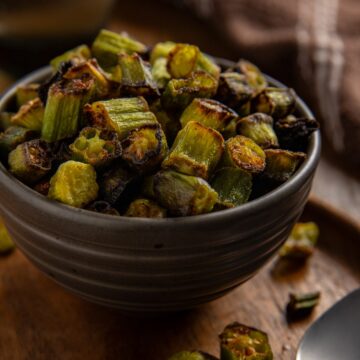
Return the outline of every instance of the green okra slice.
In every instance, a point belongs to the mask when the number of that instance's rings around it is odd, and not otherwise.
[[[265,160],[266,156],[265,153],[260,146],[259,146],[252,140],[242,135],[238,135],[229,139],[225,143],[225,149],[221,165],[225,167],[237,167],[254,174],[259,173],[263,171],[265,167]]]
[[[266,114],[260,113],[255,113],[245,117],[239,119],[237,123],[237,133],[241,135],[245,136],[251,139],[264,149],[269,148],[274,148],[279,147],[279,145],[277,137],[273,127],[273,121],[272,117]]]
[[[227,325],[223,331],[219,336],[220,340],[221,360],[273,360],[273,355],[267,334],[261,330],[238,323],[239,322],[234,322],[234,323]]]
[[[239,168],[228,167],[222,168],[216,171],[210,183],[212,188],[218,193],[219,197],[219,202],[220,206],[226,208],[230,208],[238,206],[247,202],[250,196],[252,189],[252,177],[250,173]]]
[[[151,69],[153,79],[156,83],[159,89],[164,89],[169,81],[170,81],[171,77],[167,69],[167,62],[168,62],[167,58],[161,58],[163,57],[156,59]]]
[[[284,182],[288,180],[295,172],[300,165],[306,158],[306,154],[301,152],[294,152],[286,150],[278,149],[265,149],[266,159],[266,166],[263,175],[265,177],[276,182]]]
[[[54,70],[58,70],[58,69],[63,62],[67,62],[71,60],[73,64],[77,64],[87,60],[91,57],[91,52],[88,46],[86,45],[80,45],[56,57],[50,61],[50,65],[52,66]]]
[[[19,179],[26,183],[33,183],[39,180],[50,172],[52,164],[52,152],[47,142],[37,139],[20,144],[15,149],[10,152],[8,159],[9,170]]]
[[[72,160],[83,162],[92,165],[94,168],[99,169],[103,168],[111,164],[115,159],[120,157],[122,153],[121,145],[116,132],[110,130],[87,127],[82,129],[79,135],[69,147],[72,155]]]
[[[185,79],[173,79],[168,82],[161,98],[161,102],[165,109],[169,109],[182,110],[191,103],[194,98],[210,98],[214,96],[217,90],[218,82],[214,77],[203,71],[196,71],[191,74],[191,76]]]
[[[122,142],[123,153],[122,158],[130,167],[141,173],[146,173],[150,172],[158,167],[167,155],[168,147],[166,137],[159,123],[150,125],[146,125],[132,130],[126,138]]]
[[[175,48],[177,44],[171,41],[166,41],[164,42],[160,42],[156,44],[155,45],[152,49],[150,55],[150,61],[151,65],[154,65],[155,61],[159,59],[160,58],[167,58],[170,52]]]
[[[21,106],[17,113],[12,116],[11,121],[12,125],[21,126],[25,128],[39,132],[41,131],[43,122],[44,114],[44,106],[41,100],[37,97],[36,99],[30,100],[26,103]]]
[[[231,120],[227,126],[223,129],[221,133],[225,140],[229,140],[228,139],[236,136],[237,134],[236,130],[237,122],[239,118],[234,118],[236,119]]]
[[[15,113],[9,112],[1,112],[0,115],[0,132],[3,131],[4,131],[12,125],[11,120],[11,119],[14,114]]]
[[[320,300],[320,292],[314,292],[310,293],[299,294],[289,293],[289,300],[286,309],[286,313],[288,321],[294,321],[309,316],[317,305],[319,304]]]
[[[190,105],[186,107],[182,114],[180,118],[180,122],[183,128],[189,121],[196,121],[206,126],[214,129],[220,132],[224,130],[231,121],[238,118],[237,113],[225,105],[216,100],[208,99],[201,99],[197,98],[192,101]]]
[[[290,114],[295,108],[296,95],[293,89],[289,88],[282,88],[268,87],[263,90],[252,102],[252,108],[253,112],[259,112],[264,113],[270,115],[274,118],[283,118]]]
[[[143,44],[135,40],[130,37],[125,33],[120,34],[104,29],[102,29],[97,36],[94,41],[92,45],[92,53],[99,62],[101,66],[105,68],[116,65],[118,61],[118,55],[121,53],[131,54],[135,53],[143,54],[147,51],[147,47]]]
[[[18,126],[9,126],[4,132],[0,133],[0,157],[6,157],[8,153],[14,149],[19,145],[36,137],[36,133],[35,131]]]
[[[283,258],[296,259],[304,260],[311,256],[314,252],[316,244],[318,240],[319,234],[319,229],[316,223],[312,222],[308,222],[306,223],[297,223],[293,228],[289,237],[285,243],[281,248],[279,252],[279,256]]]
[[[50,181],[50,186],[48,196],[49,198],[68,205],[79,208],[83,207],[96,199],[98,195],[98,191],[99,187],[96,181],[96,173],[94,169],[91,165],[70,160],[60,165],[57,171]]]
[[[186,125],[178,134],[171,149],[169,154],[163,162],[162,167],[165,169],[170,169],[189,175],[197,176],[208,179],[220,160],[224,150],[224,140],[219,132],[194,121],[190,121]]]
[[[198,59],[200,51],[198,47],[193,45],[178,43],[169,53],[167,56],[168,61],[167,64],[167,69],[170,75],[174,78],[185,78],[189,76],[195,69]]]
[[[212,76],[217,80],[219,79],[221,71],[220,67],[216,64],[216,62],[207,55],[201,52],[200,52],[198,56],[196,67],[197,70],[202,70],[206,72]]]
[[[6,255],[13,251],[15,247],[15,245],[10,236],[2,219],[0,217],[0,255]]]
[[[86,210],[109,215],[120,216],[119,212],[107,202],[105,201],[100,200],[92,203],[86,207]]]
[[[218,196],[215,190],[213,190],[207,182],[201,178],[182,174],[171,170],[163,170],[154,175],[154,191],[158,202],[164,207],[169,210],[171,214],[178,216],[184,216],[197,215],[211,212],[218,200]]]
[[[49,142],[52,142],[72,137],[77,133],[82,121],[82,111],[84,104],[90,100],[94,92],[94,81],[91,77],[87,79],[73,79],[69,80],[65,79],[54,84],[50,87],[45,108],[41,138]]]
[[[39,95],[38,91],[40,86],[40,84],[34,83],[29,83],[31,84],[21,85],[17,86],[16,91],[16,102],[18,107],[20,107],[25,104],[29,101],[34,99],[38,97]]]
[[[194,350],[192,351],[181,351],[177,353],[172,355],[168,360],[218,360],[217,358],[209,354],[199,351]]]
[[[125,213],[125,216],[130,217],[153,218],[165,218],[167,214],[167,210],[158,205],[155,201],[143,198],[132,201]]]

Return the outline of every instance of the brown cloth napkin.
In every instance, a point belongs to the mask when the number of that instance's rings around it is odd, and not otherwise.
[[[266,72],[294,87],[315,112],[322,125],[322,133],[334,151],[357,166],[360,165],[360,71],[360,0],[355,0],[183,0],[189,6],[201,16],[208,19],[234,43],[239,50],[239,55],[255,62]]]

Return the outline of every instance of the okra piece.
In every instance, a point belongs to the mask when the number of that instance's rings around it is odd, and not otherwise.
[[[254,174],[259,173],[263,171],[265,167],[265,160],[266,156],[262,148],[258,145],[252,140],[242,135],[238,135],[229,139],[225,143],[225,149],[221,165],[225,167],[237,167],[244,170]]]
[[[28,102],[21,106],[17,113],[12,117],[11,121],[12,125],[21,126],[25,128],[39,132],[41,132],[44,115],[44,106],[41,100],[37,96],[37,98],[28,101]]]
[[[154,190],[158,203],[170,211],[170,213],[176,216],[184,216],[197,215],[211,212],[218,200],[218,195],[210,186],[206,181],[201,178],[182,174],[171,170],[163,170],[154,175]]]
[[[265,149],[266,159],[266,165],[264,173],[263,172],[264,177],[276,182],[284,182],[290,179],[300,165],[306,158],[306,154],[301,152],[294,152],[286,150],[278,149]]]
[[[8,160],[9,169],[16,177],[24,182],[29,184],[37,182],[48,173],[50,172],[52,164],[52,155],[50,147],[45,141],[36,139],[18,145],[14,150],[10,152]]]
[[[237,108],[237,111],[240,117],[244,117],[250,115],[251,111],[251,103],[250,101]]]
[[[218,82],[214,77],[203,71],[194,71],[189,78],[183,79],[173,79],[169,81],[161,97],[161,102],[165,109],[182,110],[188,105],[189,105],[194,98],[211,98],[216,94]]]
[[[189,76],[195,69],[198,59],[200,51],[198,47],[193,45],[185,44],[178,43],[169,53],[167,57],[168,60],[167,65],[167,69],[170,75],[174,78],[185,78]]]
[[[252,102],[252,108],[253,112],[259,112],[264,113],[270,115],[274,118],[283,118],[290,114],[294,110],[295,104],[296,95],[293,89],[287,88],[280,88],[268,87],[263,90]]]
[[[225,140],[229,140],[228,139],[236,136],[237,134],[236,130],[237,122],[237,120],[240,118],[236,118],[232,120],[229,123],[221,133]]]
[[[13,251],[15,247],[15,245],[12,240],[10,236],[2,219],[0,217],[0,255],[6,255]]]
[[[32,84],[20,85],[16,88],[16,102],[18,107],[20,107],[25,104],[29,101],[34,99],[38,97],[39,95],[38,91],[40,85],[36,83],[30,83]]]
[[[151,65],[154,65],[155,61],[160,58],[167,58],[170,52],[175,48],[177,44],[171,41],[167,41],[165,42],[160,42],[155,45],[151,51],[150,56],[150,61]]]
[[[279,147],[279,145],[277,137],[273,127],[273,120],[271,116],[261,113],[255,113],[245,117],[239,119],[237,123],[237,133],[241,135],[245,136],[251,139],[264,149],[269,148],[274,148]]]
[[[153,79],[156,83],[159,89],[164,89],[169,81],[170,81],[171,77],[167,69],[167,59],[165,58],[158,58],[154,63],[151,70]]]
[[[311,293],[299,294],[289,293],[289,300],[286,309],[286,313],[288,321],[295,321],[301,319],[310,315],[314,309],[319,303],[320,299],[320,292],[315,292]]]
[[[91,165],[70,160],[60,165],[57,171],[50,181],[50,187],[48,195],[49,198],[68,205],[79,208],[83,207],[96,199],[98,195],[99,186],[96,181],[96,173],[94,169]]]
[[[217,358],[213,356],[208,354],[201,351],[181,351],[171,356],[168,360],[218,360]]]
[[[225,327],[225,328],[218,338],[220,338],[221,360],[273,360],[273,355],[272,350],[269,342],[268,335],[264,332],[258,329],[241,324],[237,322],[235,322]]]
[[[92,45],[92,53],[99,62],[101,66],[105,68],[107,67],[116,65],[118,61],[118,55],[121,53],[131,54],[135,53],[143,54],[147,51],[147,47],[143,44],[131,38],[125,33],[120,34],[104,29],[102,29],[97,36],[94,41]]]
[[[0,132],[3,131],[4,131],[12,125],[11,120],[11,119],[14,114],[15,113],[9,112],[1,112],[0,115]]]
[[[160,206],[154,201],[144,198],[140,198],[142,199],[137,199],[132,202],[129,206],[124,216],[130,217],[153,218],[166,218],[166,210]]]
[[[85,80],[77,79],[73,79],[69,80],[65,79],[54,84],[50,87],[46,104],[42,130],[42,139],[43,139],[49,142],[53,142],[74,136],[78,131],[79,125],[81,124],[82,110],[84,105],[92,97],[94,90],[94,80],[91,78]]]
[[[232,208],[238,206],[247,202],[250,196],[252,189],[252,178],[251,174],[239,168],[226,167],[228,168],[223,168],[216,171],[210,183],[212,188],[218,193],[219,197],[219,203],[222,208]]]
[[[217,80],[219,79],[221,70],[219,66],[208,56],[201,52],[200,52],[198,56],[196,67],[197,70],[202,70],[206,72],[212,76]]]
[[[279,252],[279,256],[283,258],[304,260],[311,256],[314,252],[316,244],[318,240],[319,234],[319,229],[316,223],[312,222],[305,223],[297,223],[293,228],[289,237],[285,243],[281,248]]]
[[[18,126],[9,126],[4,132],[0,133],[0,156],[4,158],[9,152],[13,150],[19,145],[36,137],[36,133],[35,131]]]
[[[119,212],[108,203],[108,202],[99,200],[101,201],[96,201],[87,206],[86,209],[87,210],[95,212],[109,215],[120,216]]]
[[[221,158],[224,150],[224,141],[220,133],[199,123],[194,121],[190,121],[186,125],[178,134],[171,149],[169,154],[163,162],[162,167],[165,169],[170,169],[189,175],[197,176],[208,179],[217,165]]]
[[[168,149],[167,141],[164,133],[160,125],[161,124],[151,124],[132,130],[127,137],[122,142],[123,153],[122,158],[130,167],[141,173],[146,173],[150,172],[158,167],[167,155]]]
[[[49,191],[50,185],[50,178],[46,177],[46,178],[41,180],[37,183],[34,185],[33,189],[37,192],[45,196],[47,196]]]
[[[92,165],[94,168],[99,169],[103,168],[109,165],[117,158],[121,156],[122,152],[121,145],[115,132],[105,129],[99,129],[91,127],[87,127],[82,129],[79,135],[73,143],[69,146],[72,156],[72,160],[83,162]]]
[[[203,99],[195,98],[191,103],[184,111],[181,116],[180,121],[183,128],[188,122],[192,121],[196,121],[200,123],[205,126],[212,128],[220,132],[224,130],[231,121],[238,118],[237,113],[225,105],[215,100],[209,99]]]
[[[50,65],[52,66],[54,70],[58,70],[61,64],[65,62],[72,61],[73,64],[77,64],[87,60],[91,57],[91,52],[88,46],[86,45],[80,45],[56,57],[50,61]]]
[[[147,198],[149,198],[155,200],[156,198],[156,196],[154,190],[154,175],[149,175],[144,178],[141,185],[141,194]]]

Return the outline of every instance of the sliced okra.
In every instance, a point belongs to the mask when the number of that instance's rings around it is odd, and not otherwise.
[[[21,126],[25,128],[39,132],[41,131],[43,122],[44,114],[44,106],[41,100],[37,97],[36,99],[30,100],[26,103],[21,106],[17,113],[12,116],[11,121],[12,125]]]
[[[50,61],[50,65],[52,66],[54,70],[58,70],[58,69],[62,63],[70,61],[74,64],[80,63],[87,60],[91,57],[91,53],[89,47],[86,45],[80,45],[56,57]]]
[[[174,78],[185,78],[189,76],[195,69],[198,59],[200,51],[198,47],[193,45],[185,44],[178,43],[169,53],[167,56],[168,61],[167,64],[167,69],[170,75]]]
[[[125,216],[130,217],[153,218],[166,218],[166,209],[165,209],[158,205],[155,201],[143,198],[132,201],[125,213]]]
[[[31,83],[29,84],[21,85],[17,86],[16,91],[16,102],[18,107],[20,107],[25,104],[29,101],[34,99],[38,97],[40,93],[38,93],[40,85],[36,83]]]
[[[299,294],[289,293],[289,300],[286,309],[286,313],[288,321],[294,321],[309,316],[317,305],[319,304],[320,298],[320,292],[314,292],[310,293]]]
[[[0,157],[5,158],[9,152],[13,150],[19,145],[36,137],[36,133],[35,131],[18,126],[9,126],[4,132],[0,133]]]

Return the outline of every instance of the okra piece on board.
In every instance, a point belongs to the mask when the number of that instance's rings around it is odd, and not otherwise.
[[[26,103],[22,105],[16,114],[12,116],[11,123],[17,126],[21,126],[28,129],[40,132],[42,128],[42,126],[44,115],[44,106],[41,100],[37,97],[36,99],[30,100]]]
[[[131,202],[124,216],[131,217],[154,218],[166,218],[166,209],[165,209],[158,205],[155,201],[143,198],[135,200]]]
[[[76,79],[66,80],[68,79],[62,80],[52,85],[49,90],[43,122],[42,133],[42,138],[48,142],[52,142],[75,136],[82,121],[82,112],[83,106],[92,96],[94,92],[94,80],[90,78],[86,80]]]
[[[0,156],[3,157],[7,156],[7,154],[18,146],[18,145],[23,143],[36,137],[36,133],[35,131],[18,126],[9,126],[4,132],[0,133]]]
[[[102,67],[107,67],[116,65],[118,61],[118,55],[121,53],[131,54],[136,53],[142,54],[147,51],[147,47],[143,44],[135,40],[130,37],[125,33],[117,33],[104,29],[102,29],[97,36],[94,41],[92,45],[92,53],[99,62]]]
[[[167,58],[159,58],[157,59],[156,59],[153,65],[151,70],[153,79],[156,83],[159,89],[164,89],[169,81],[170,81],[171,77],[167,69]]]
[[[121,156],[122,152],[121,146],[116,133],[110,130],[87,127],[82,129],[79,135],[73,143],[69,147],[72,155],[72,159],[78,161],[86,163],[91,165],[97,169],[106,167],[111,164],[112,161]]]
[[[0,255],[6,255],[10,253],[10,252],[14,250],[15,246],[8,232],[2,219],[0,217]]]
[[[166,169],[170,169],[189,175],[197,176],[208,179],[217,165],[221,158],[224,150],[224,141],[220,133],[199,123],[194,121],[190,121],[186,125],[178,134],[171,149],[169,154],[163,162],[162,167]]]
[[[109,215],[120,216],[119,212],[108,203],[109,202],[99,200],[92,203],[86,207],[86,210]]]
[[[266,167],[263,175],[267,178],[276,182],[284,182],[288,180],[295,172],[300,165],[306,158],[306,154],[301,152],[294,152],[286,150],[278,149],[265,149],[266,159]]]
[[[192,350],[194,351],[181,351],[171,356],[168,360],[218,360],[217,358],[201,351]]]
[[[34,99],[38,97],[39,95],[38,91],[40,85],[36,83],[30,83],[32,84],[20,85],[16,88],[16,102],[18,107],[20,107],[29,101]]]
[[[207,182],[201,178],[182,174],[171,170],[163,170],[154,175],[154,191],[158,202],[164,207],[169,210],[171,214],[178,216],[184,216],[197,215],[211,212],[218,200],[218,196],[215,190],[213,190]]]
[[[181,116],[180,121],[183,127],[190,121],[196,121],[206,126],[214,129],[219,131],[223,131],[231,121],[238,118],[237,113],[225,105],[215,100],[209,99],[205,99],[195,98],[191,103],[184,111]]]
[[[239,119],[237,123],[237,133],[245,136],[251,139],[264,149],[269,148],[275,148],[279,146],[278,140],[275,132],[273,126],[273,120],[271,116],[261,113],[255,113],[245,117]]]
[[[219,197],[219,202],[220,206],[226,208],[230,208],[235,207],[247,202],[250,196],[252,188],[252,178],[251,174],[239,168],[230,167],[226,167],[220,169],[216,171],[210,183],[213,189],[218,193]]]
[[[184,78],[189,76],[195,69],[198,59],[200,51],[198,47],[193,45],[178,43],[169,53],[167,57],[168,60],[167,65],[167,69],[170,75],[174,78]]]
[[[265,167],[265,154],[261,147],[252,140],[242,135],[238,135],[229,139],[225,143],[225,149],[221,165],[225,167],[227,166],[240,168],[251,173],[259,173],[263,171]]]
[[[150,55],[150,62],[153,66],[154,65],[155,61],[160,58],[167,58],[170,52],[175,48],[177,44],[171,41],[166,41],[164,42],[160,42],[156,44],[155,45],[152,49]]]
[[[67,62],[71,60],[74,64],[76,64],[87,60],[91,57],[91,53],[89,47],[86,45],[80,45],[56,57],[50,61],[50,64],[53,68],[56,71],[63,62]]]
[[[320,299],[320,292],[314,292],[310,293],[299,294],[289,293],[289,301],[286,308],[286,314],[289,321],[298,320],[310,315],[314,309],[319,303]]]
[[[267,334],[264,332],[255,328],[251,327],[236,322],[227,326],[219,336],[220,340],[221,360],[273,360],[273,355]]]
[[[71,206],[81,208],[93,201],[97,198],[99,188],[96,179],[96,173],[94,169],[91,165],[70,160],[60,165],[57,171],[50,181],[50,187],[48,195],[49,198]]]
[[[52,163],[52,154],[48,143],[42,140],[32,140],[18,145],[14,150],[10,152],[8,160],[9,170],[19,179],[26,183],[34,183],[50,172]]]

